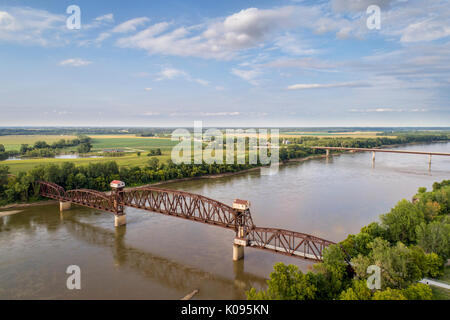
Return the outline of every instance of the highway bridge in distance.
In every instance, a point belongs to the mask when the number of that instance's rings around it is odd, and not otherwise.
[[[379,152],[386,153],[412,154],[419,155],[429,155],[429,169],[431,169],[431,164],[432,156],[450,156],[450,153],[436,152],[425,151],[401,150],[384,149],[374,148],[362,148],[340,147],[325,147],[315,146],[310,149],[321,150],[326,150],[327,158],[330,154],[330,151],[341,151],[364,152],[372,152],[373,156],[372,157],[372,163],[375,164],[375,153]]]

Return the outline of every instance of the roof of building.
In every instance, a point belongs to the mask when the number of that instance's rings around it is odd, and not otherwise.
[[[235,198],[234,203],[238,204],[247,205],[249,204],[249,201],[247,200],[236,199]]]

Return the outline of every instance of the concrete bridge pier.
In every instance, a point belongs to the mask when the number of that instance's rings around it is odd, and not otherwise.
[[[430,153],[429,158],[429,170],[431,170],[432,159],[432,155]]]
[[[326,157],[328,158],[330,154],[330,150],[328,149],[326,149]]]
[[[61,213],[63,211],[70,210],[71,206],[71,202],[66,202],[60,201],[60,209]]]
[[[125,225],[126,225],[126,215],[124,214],[120,215],[114,215],[115,219],[114,217],[114,223],[115,227],[119,227]]]
[[[375,167],[375,158],[376,160],[375,152],[372,152],[372,166]]]
[[[238,261],[242,259],[244,259],[244,246],[240,245],[234,243],[233,246],[233,261]]]

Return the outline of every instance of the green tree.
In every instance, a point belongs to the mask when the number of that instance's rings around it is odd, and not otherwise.
[[[413,284],[407,288],[403,290],[403,295],[409,300],[432,300],[433,296],[433,294],[431,288],[427,285],[420,283],[416,283],[418,284]]]
[[[425,221],[424,218],[424,214],[412,203],[406,200],[402,200],[388,213],[381,216],[382,225],[386,227],[387,233],[386,238],[392,243],[400,241],[406,244],[414,243],[416,239],[416,227]]]
[[[432,253],[432,252],[437,254],[446,260],[450,257],[450,225],[449,220],[450,219],[446,218],[439,221],[434,221],[428,224],[422,223],[416,227],[417,241],[418,245],[424,249],[428,253]]]
[[[387,288],[386,290],[382,291],[376,291],[373,295],[373,300],[407,300],[402,291],[403,290]]]
[[[368,287],[366,281],[362,280],[353,280],[352,283],[352,287],[347,289],[347,290],[342,291],[339,298],[341,300],[371,300],[372,298],[372,293],[370,289]]]
[[[77,149],[78,153],[89,153],[92,147],[93,146],[89,143],[83,143],[79,145]]]
[[[258,292],[253,288],[246,293],[249,300],[310,300],[314,299],[317,288],[310,281],[313,276],[311,273],[304,274],[294,265],[286,265],[282,263],[278,263],[274,265],[274,270],[270,275],[270,280],[268,280],[268,287],[266,291],[260,291]]]
[[[5,148],[3,144],[0,144],[0,152],[5,152]]]
[[[148,164],[148,168],[155,171],[158,170],[159,166],[159,159],[155,157],[153,157],[149,159]]]
[[[401,242],[397,243],[395,246],[391,246],[387,241],[377,237],[369,246],[371,249],[370,255],[366,256],[359,255],[358,257],[352,259],[353,266],[357,276],[360,279],[367,279],[367,267],[371,265],[378,265],[381,269],[381,282],[382,288],[405,288],[412,283],[421,279],[423,272],[416,263],[415,258],[412,251]]]

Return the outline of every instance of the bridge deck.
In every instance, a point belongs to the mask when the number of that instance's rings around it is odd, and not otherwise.
[[[446,156],[450,156],[450,153],[435,152],[421,151],[399,150],[386,149],[370,148],[358,148],[336,147],[321,147],[317,146],[315,147],[311,147],[311,149],[331,150],[350,151],[374,152],[395,153],[412,154],[427,155]]]

